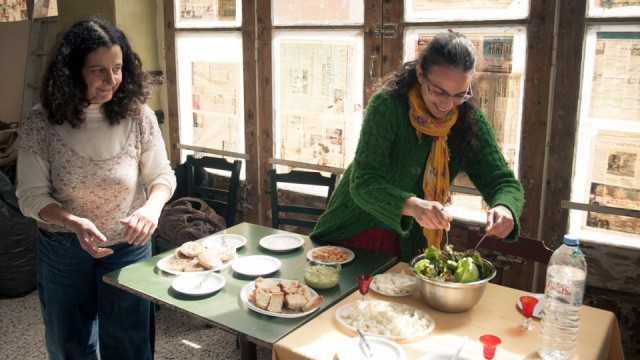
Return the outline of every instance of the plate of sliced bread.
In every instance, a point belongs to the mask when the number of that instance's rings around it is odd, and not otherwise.
[[[293,280],[274,278],[265,278],[259,277],[254,281],[249,283],[242,288],[240,295],[242,302],[248,306],[251,310],[264,314],[276,317],[287,318],[293,318],[305,316],[317,310],[324,299],[311,288],[297,280]]]
[[[187,273],[201,273],[209,270],[220,271],[230,266],[233,260],[237,259],[236,248],[232,246],[221,248],[207,249],[201,243],[189,241],[183,244],[179,247],[175,249],[173,254],[159,260],[156,265],[161,270],[175,275],[179,275]]]

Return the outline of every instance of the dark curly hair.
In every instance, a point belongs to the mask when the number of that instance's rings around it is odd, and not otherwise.
[[[416,67],[420,66],[425,77],[428,76],[433,66],[447,67],[458,69],[466,73],[471,73],[475,71],[477,56],[475,48],[471,41],[462,34],[454,32],[438,33],[421,52],[417,59],[403,64],[399,70],[386,76],[378,83],[373,86],[389,96],[399,97],[407,96],[408,92],[418,83]],[[470,154],[479,146],[475,136],[479,123],[478,117],[480,110],[472,98],[459,106],[459,118],[449,134],[449,140],[466,144],[471,148],[465,153]]]
[[[99,48],[117,46],[121,48],[123,58],[122,75],[122,81],[111,100],[103,104],[102,108],[111,125],[119,123],[121,119],[139,117],[142,113],[144,104],[150,96],[148,74],[142,70],[142,63],[139,56],[132,49],[124,33],[107,22],[100,19],[93,18],[77,22],[61,37],[52,54],[51,60],[44,75],[40,95],[42,107],[48,112],[48,119],[50,123],[59,125],[68,122],[74,129],[84,123],[84,109],[90,105],[90,101],[86,98],[87,86],[82,75],[82,70],[88,55]]]

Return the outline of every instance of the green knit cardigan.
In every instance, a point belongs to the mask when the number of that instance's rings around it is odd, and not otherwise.
[[[327,243],[347,239],[371,227],[383,223],[392,228],[399,234],[402,261],[409,261],[418,254],[418,249],[425,248],[426,240],[419,225],[415,223],[413,217],[402,215],[402,207],[410,196],[424,197],[422,182],[427,157],[431,148],[432,138],[424,135],[419,139],[409,119],[407,97],[397,98],[377,92],[369,101],[354,160],[348,167],[330,199],[326,210],[310,235],[312,240],[319,243]],[[515,223],[514,228],[505,241],[515,241],[520,231],[520,218],[524,202],[524,190],[508,166],[496,142],[492,127],[482,113],[476,136],[480,147],[462,163],[462,155],[467,150],[465,144],[448,141],[450,156],[449,168],[451,182],[460,171],[466,172],[489,206],[505,205],[512,212]]]

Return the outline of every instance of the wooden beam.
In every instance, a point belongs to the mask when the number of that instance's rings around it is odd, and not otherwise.
[[[546,176],[544,183],[545,187],[542,198],[542,212],[540,216],[542,233],[540,237],[548,240],[555,245],[559,245],[568,227],[569,211],[561,208],[562,201],[570,198],[578,120],[577,118],[580,95],[584,36],[585,30],[584,17],[574,15],[586,13],[586,1],[558,1],[558,26],[557,33],[563,35],[557,37],[558,56],[556,56],[555,81],[552,88],[553,100],[551,116],[549,118],[550,135],[548,145]]]
[[[27,9],[27,20],[33,20],[34,18],[34,0],[28,0],[26,1]],[[47,2],[48,4],[48,1]]]
[[[176,144],[175,147],[179,149],[190,150],[196,152],[206,153],[211,154],[247,160],[251,157],[249,155],[242,153],[233,152],[215,149],[198,146],[195,146],[183,144]]]
[[[169,140],[170,144],[180,144],[179,127],[178,89],[177,87],[177,66],[176,59],[177,55],[175,47],[175,23],[174,0],[163,0],[164,24],[165,67],[165,81],[167,89],[167,120],[169,132]],[[169,158],[173,167],[177,166],[180,162],[180,152],[178,148],[170,145]]]
[[[289,166],[293,168],[300,168],[313,170],[321,172],[326,172],[339,175],[344,173],[345,169],[336,167],[326,166],[295,161],[280,159],[270,158],[269,161],[270,164],[278,165]]]
[[[539,224],[541,217],[541,203],[543,188],[547,133],[547,119],[549,114],[551,81],[550,70],[552,68],[554,29],[556,8],[556,2],[561,0],[531,1],[530,16],[527,32],[527,52],[521,135],[521,142],[519,165],[519,178],[524,188],[526,201],[523,213],[520,220],[522,232],[534,237],[538,234]]]
[[[382,71],[382,76],[399,69],[403,61],[404,47],[405,45],[403,40],[404,34],[404,24],[402,20],[404,19],[404,1],[383,1],[382,25],[387,29],[395,29],[394,34],[379,37],[382,44],[382,57],[381,61]]]
[[[363,68],[364,72],[363,91],[363,101],[362,108],[365,108],[369,98],[372,94],[371,88],[382,75],[382,43],[375,30],[382,27],[382,0],[369,0],[364,2],[364,25],[365,29],[364,36]]]
[[[271,1],[256,1],[256,33],[258,37],[256,42],[257,46],[257,58],[261,60],[256,63],[257,85],[260,95],[257,100],[257,108],[258,112],[257,123],[254,136],[256,161],[254,178],[256,182],[250,199],[255,208],[256,216],[254,222],[267,226],[271,223],[266,210],[271,208],[270,197],[267,191],[269,187],[269,178],[266,171],[270,168],[268,159],[273,157],[274,144],[273,127],[273,83],[272,74],[273,70],[272,59],[272,12]],[[252,152],[247,152],[252,156]]]
[[[245,152],[252,161],[246,161],[246,182],[248,191],[245,200],[252,206],[245,209],[245,221],[261,224],[260,215],[262,213],[260,184],[263,176],[260,166],[260,160],[261,142],[265,140],[260,138],[260,124],[261,116],[258,112],[259,106],[257,93],[258,89],[257,82],[258,65],[257,60],[260,49],[256,48],[257,0],[242,0],[242,23],[243,53],[244,108]],[[267,177],[265,172],[264,177]]]
[[[573,202],[562,200],[561,205],[562,209],[568,209],[579,210],[598,213],[601,214],[607,214],[640,218],[640,210],[613,207],[593,204],[589,204]]]

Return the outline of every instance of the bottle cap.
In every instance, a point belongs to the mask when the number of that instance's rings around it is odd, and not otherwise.
[[[563,239],[564,244],[570,246],[574,246],[579,245],[579,239],[576,235],[570,234],[566,234]]]

